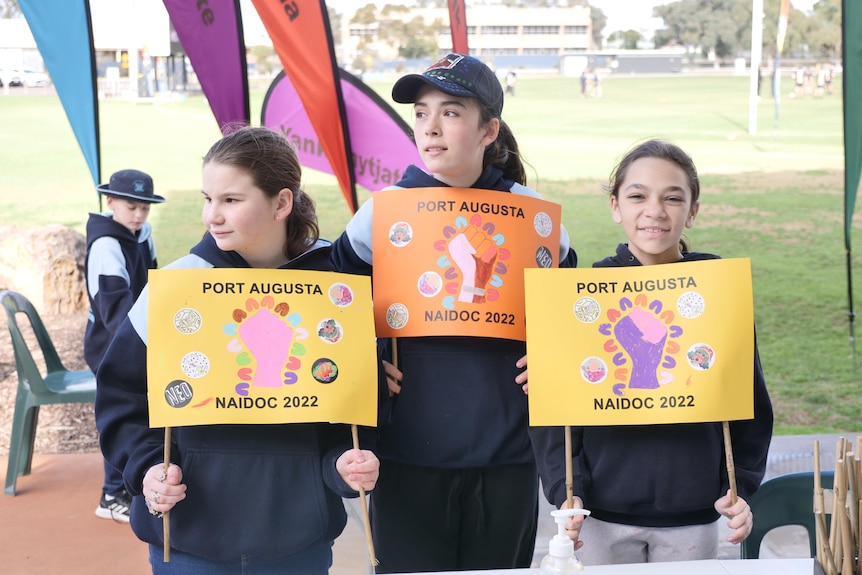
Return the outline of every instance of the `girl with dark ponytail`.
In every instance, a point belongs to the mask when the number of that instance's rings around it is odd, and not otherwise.
[[[536,434],[528,426],[526,397],[519,385],[526,381],[526,343],[492,337],[440,336],[398,338],[397,362],[387,339],[381,342],[391,401],[380,424],[378,452],[383,470],[371,499],[372,530],[380,573],[529,568],[534,552],[537,522],[538,474],[532,447]],[[501,117],[504,94],[501,84],[489,67],[475,58],[453,52],[420,74],[408,74],[397,81],[392,92],[395,102],[414,104],[414,139],[427,171],[411,164],[395,188],[469,188],[540,197],[526,185],[525,171],[515,138]],[[372,233],[373,194],[348,224],[345,233],[333,244],[332,259],[338,271],[371,275],[373,266]],[[559,248],[560,267],[576,267],[576,256],[562,227]]]

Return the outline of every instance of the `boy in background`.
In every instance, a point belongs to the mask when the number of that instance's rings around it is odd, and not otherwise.
[[[90,310],[84,338],[84,356],[91,370],[95,373],[115,333],[147,282],[149,269],[157,268],[156,253],[150,224],[147,220],[152,203],[164,202],[165,198],[155,195],[152,178],[144,172],[129,169],[116,172],[111,177],[109,183],[98,186],[99,193],[105,194],[108,212],[90,214],[87,226],[87,256],[85,269]],[[104,481],[100,503],[95,512],[98,517],[128,523],[131,498],[125,489],[121,471],[104,461]]]

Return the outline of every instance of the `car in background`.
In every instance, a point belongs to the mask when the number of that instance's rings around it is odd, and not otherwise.
[[[0,87],[24,86],[24,74],[20,70],[0,68]]]
[[[7,86],[16,86],[39,87],[47,86],[50,81],[48,74],[30,69],[0,68],[0,87]]]
[[[25,69],[16,71],[23,74],[23,82],[28,87],[40,87],[47,86],[50,80],[47,74],[30,69]]]

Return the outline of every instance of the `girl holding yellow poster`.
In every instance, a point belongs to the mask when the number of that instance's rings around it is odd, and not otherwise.
[[[738,545],[752,529],[752,513],[746,501],[757,490],[764,475],[773,422],[773,413],[758,354],[754,349],[754,419],[731,421],[729,427],[739,496],[734,504],[725,463],[722,422],[571,427],[575,506],[590,509],[590,517],[577,516],[569,522],[568,533],[580,548],[579,557],[587,565],[715,559],[718,549],[718,515],[727,517],[731,533],[727,540]],[[622,225],[629,242],[618,246],[616,254],[592,265],[599,268],[655,265],[718,259],[716,255],[691,252],[683,236],[684,229],[692,227],[699,208],[699,180],[692,159],[678,147],[665,141],[651,140],[631,148],[612,172],[609,188],[613,221]],[[659,386],[656,376],[668,327],[656,317],[659,307],[635,305],[627,309],[609,336],[631,361],[629,388]],[[562,431],[543,457],[538,457],[548,501],[560,507],[566,501],[564,439]],[[708,344],[687,351],[687,360],[699,369],[708,370],[714,357]]]
[[[180,426],[172,430],[169,467],[164,460],[164,431],[148,425],[148,286],[137,301],[110,346],[97,375],[101,383],[96,398],[96,421],[105,458],[123,473],[126,487],[133,497],[131,524],[136,536],[148,543],[153,574],[194,573],[214,574],[265,573],[327,574],[332,561],[332,543],[346,525],[346,515],[341,497],[355,497],[375,486],[380,462],[371,451],[351,448],[351,427],[326,423],[203,425]],[[293,146],[282,136],[270,129],[244,127],[213,144],[203,162],[203,220],[208,232],[189,254],[167,268],[233,268],[238,282],[247,268],[278,269],[289,279],[292,269],[331,272],[330,243],[320,240],[313,200],[300,189],[301,171]],[[275,357],[271,350],[285,347],[287,304],[258,297],[248,299],[248,308],[234,311],[238,324],[266,321],[269,338],[257,337],[252,343],[240,332],[237,336],[257,359]],[[209,320],[191,309],[176,319],[179,328],[194,332]],[[283,386],[284,370],[276,363],[268,380],[245,385]],[[163,517],[170,520],[170,561],[163,561]],[[204,368],[200,357],[188,367]],[[258,360],[254,376],[262,376],[263,370]],[[177,284],[175,290],[189,289]]]
[[[392,398],[381,414],[379,446],[382,474],[371,499],[371,520],[380,573],[515,568],[529,568],[534,552],[538,480],[528,424],[527,398],[514,380],[523,373],[524,342],[496,337],[444,335],[400,338],[388,350],[387,377]],[[414,134],[418,151],[429,172],[410,165],[396,188],[482,189],[499,192],[501,201],[510,194],[537,197],[536,192],[525,186],[526,177],[515,139],[501,117],[504,95],[500,82],[486,64],[470,56],[451,53],[422,73],[403,76],[393,87],[394,101],[414,104]],[[481,271],[493,269],[496,246],[479,226],[468,234],[453,234],[445,257],[452,261],[462,257],[470,271],[459,292],[452,295],[466,306],[482,306],[493,282]],[[348,224],[345,233],[334,242],[332,254],[338,271],[368,275],[379,263],[372,251],[373,194]],[[559,241],[560,267],[576,267],[576,257],[562,228]],[[394,227],[387,231],[393,242],[417,241],[406,227]],[[403,289],[415,289],[416,278],[407,278]],[[509,276],[524,274],[519,270],[509,270]]]

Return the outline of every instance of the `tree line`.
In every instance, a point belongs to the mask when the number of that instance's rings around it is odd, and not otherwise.
[[[696,48],[706,54],[712,53],[718,58],[745,56],[750,52],[752,20],[752,0],[679,0],[653,8],[653,15],[663,20],[664,26],[655,33],[654,42],[656,47],[679,45]],[[842,12],[840,0],[819,0],[813,7],[811,13],[807,14],[791,6],[782,55],[794,57],[838,59],[841,53],[842,31]],[[765,0],[763,23],[763,55],[768,58],[776,56],[780,0]]]

